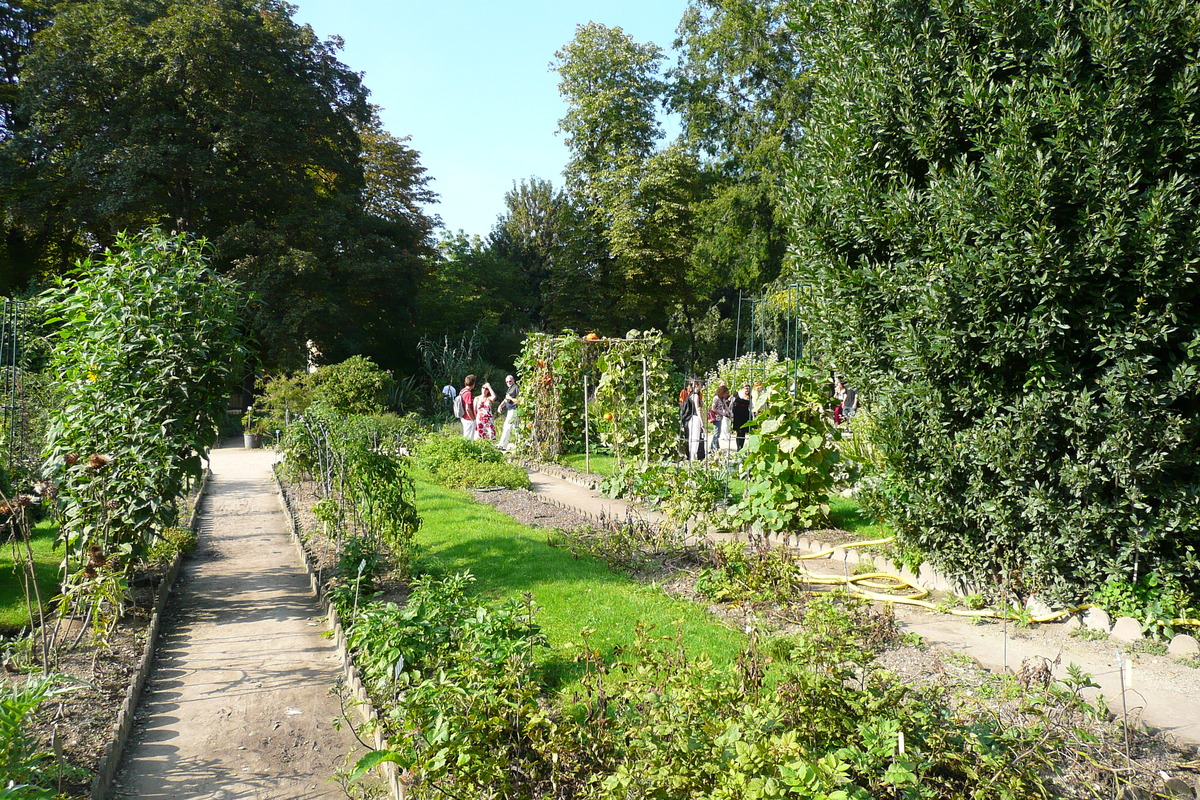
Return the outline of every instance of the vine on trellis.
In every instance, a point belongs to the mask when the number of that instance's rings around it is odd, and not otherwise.
[[[651,459],[668,454],[675,442],[674,407],[670,397],[667,352],[669,346],[659,331],[633,331],[624,338],[581,337],[569,331],[558,337],[539,333],[529,334],[516,366],[522,393],[522,445],[526,453],[536,458],[551,460],[565,453],[583,449],[585,441],[585,380],[596,407],[588,410],[591,422],[588,434],[595,434],[600,442],[611,447],[619,460],[644,456],[648,428]],[[643,358],[646,362],[646,380],[643,380]],[[647,383],[650,392],[643,396]]]

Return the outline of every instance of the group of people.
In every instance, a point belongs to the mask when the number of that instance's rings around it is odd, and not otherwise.
[[[687,441],[688,456],[690,460],[701,460],[706,456],[705,423],[712,424],[712,433],[707,442],[707,453],[711,454],[719,450],[722,439],[733,439],[736,450],[741,450],[745,444],[746,427],[753,415],[754,405],[751,384],[746,383],[732,396],[727,382],[721,380],[714,394],[711,406],[706,408],[703,397],[704,383],[699,380],[693,380],[680,392],[680,414],[681,428]],[[762,388],[759,384],[758,389],[761,394]]]
[[[484,382],[477,397],[475,391],[477,378],[473,373],[464,378],[463,387],[457,391],[450,384],[443,388],[443,395],[451,402],[455,417],[461,422],[464,438],[471,440],[496,440],[496,431],[493,407],[497,397],[489,382]],[[519,401],[519,390],[513,375],[506,375],[506,391],[499,410],[506,414],[498,446],[504,449],[508,448],[516,421]]]
[[[766,400],[768,392],[761,384],[744,383],[736,393],[731,393],[726,381],[720,381],[709,406],[704,405],[704,381],[693,379],[679,394],[681,435],[686,439],[688,459],[701,460],[720,449],[722,441],[727,441],[727,449],[741,450],[745,443],[747,425]],[[498,397],[489,383],[485,381],[476,396],[476,375],[465,376],[462,389],[456,390],[451,384],[443,387],[443,394],[452,405],[455,417],[461,421],[464,439],[496,440],[496,430],[493,407]],[[517,418],[519,390],[513,374],[505,377],[506,390],[499,409],[506,414],[498,444],[501,449],[508,449]],[[848,422],[857,410],[857,392],[839,378],[834,384],[833,421],[839,425]],[[711,437],[705,437],[706,424],[712,426]]]
[[[733,448],[739,451],[744,447],[747,425],[765,403],[769,392],[761,383],[751,384],[747,382],[732,397],[726,381],[720,381],[709,407],[705,407],[703,396],[704,382],[693,379],[679,394],[681,435],[687,442],[688,460],[702,460],[706,455],[705,423],[712,426],[711,436],[707,440],[707,455],[718,451],[722,440],[730,441]],[[832,409],[834,425],[848,424],[857,409],[858,399],[856,390],[846,384],[843,379],[836,379],[832,387],[835,404]]]

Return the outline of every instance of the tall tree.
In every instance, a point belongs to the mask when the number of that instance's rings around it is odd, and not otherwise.
[[[1200,587],[1200,137],[1200,5],[1172,0],[942,3],[938,0],[815,1],[803,7],[803,25],[813,44],[817,86],[791,189],[797,277],[815,286],[816,311],[810,322],[821,352],[858,383],[885,458],[879,498],[908,542],[942,568],[984,585],[1077,598],[1111,576],[1133,582],[1150,574]]]
[[[568,213],[568,198],[562,190],[555,190],[550,181],[534,177],[514,184],[504,197],[505,211],[500,217],[490,237],[490,245],[504,258],[518,266],[524,288],[521,308],[533,324],[540,327],[545,322],[547,282],[557,266],[562,264],[567,235]]]
[[[592,22],[578,27],[573,41],[557,52],[554,67],[561,77],[559,89],[569,108],[559,125],[571,153],[565,172],[568,186],[587,213],[595,241],[606,242],[609,255],[596,261],[597,272],[611,274],[613,327],[665,327],[677,302],[684,268],[676,258],[686,243],[670,242],[670,253],[657,249],[664,242],[650,240],[654,233],[641,228],[657,215],[670,215],[681,210],[667,174],[681,165],[677,157],[653,160],[663,132],[656,116],[665,87],[659,76],[663,51],[653,43],[639,44],[620,29]]]
[[[21,61],[31,47],[34,34],[46,25],[51,15],[47,4],[36,0],[0,0],[0,189],[5,187],[5,176],[13,174],[15,168],[11,154],[5,145],[22,125],[18,110]],[[8,295],[25,286],[36,272],[36,253],[42,249],[42,243],[29,237],[26,231],[13,223],[15,199],[10,191],[0,191],[0,295]]]
[[[330,355],[350,348],[405,351],[389,338],[407,328],[402,319],[421,278],[421,255],[430,251],[429,226],[416,209],[426,190],[412,151],[382,138],[359,76],[337,60],[338,40],[323,41],[291,19],[292,6],[278,0],[81,0],[61,6],[52,25],[37,35],[20,71],[20,109],[29,124],[5,145],[11,167],[1,189],[15,197],[12,223],[45,244],[38,257],[45,270],[60,271],[87,248],[112,241],[117,232],[157,224],[204,235],[216,246],[216,266],[235,273],[264,300],[256,327],[269,362],[297,362],[308,338]],[[373,172],[370,185],[364,179],[363,151]]]
[[[560,76],[559,91],[569,108],[558,126],[571,153],[565,171],[568,186],[602,222],[606,223],[616,205],[631,194],[642,164],[653,153],[663,132],[656,113],[665,87],[659,75],[663,54],[655,43],[639,44],[619,28],[591,22],[577,27],[573,40],[557,52],[552,66]]]
[[[730,284],[752,289],[778,276],[786,249],[785,224],[776,216],[781,180],[788,156],[803,134],[804,114],[809,98],[809,79],[799,37],[789,22],[789,0],[691,0],[677,29],[677,64],[668,73],[668,107],[681,115],[686,143],[711,157],[718,178],[697,208],[696,259],[728,275]]]

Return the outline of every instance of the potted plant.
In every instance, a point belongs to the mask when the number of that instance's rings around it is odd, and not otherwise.
[[[246,413],[243,415],[242,420],[244,431],[244,447],[248,449],[260,448],[261,444],[261,436],[263,432],[262,426],[263,424],[262,420],[255,417],[253,405],[247,407]]]

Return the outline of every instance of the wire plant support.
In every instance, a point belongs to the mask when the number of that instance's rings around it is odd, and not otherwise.
[[[804,315],[812,306],[812,288],[810,284],[791,283],[778,286],[764,296],[756,297],[739,293],[736,322],[734,360],[745,354],[763,354],[774,352],[785,362],[790,379],[788,388],[794,391],[794,379],[799,373],[809,340]]]
[[[2,385],[0,400],[0,429],[2,433],[3,465],[6,470],[11,470],[21,442],[23,430],[23,389],[21,372],[23,327],[25,316],[25,303],[4,297],[0,309],[0,378]]]

